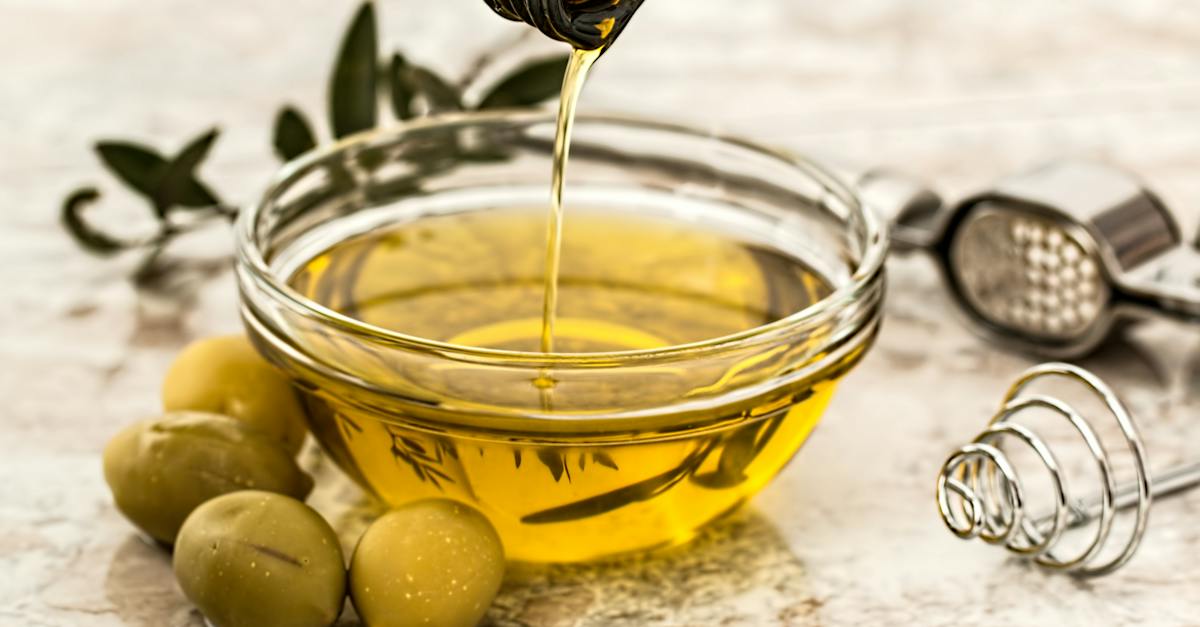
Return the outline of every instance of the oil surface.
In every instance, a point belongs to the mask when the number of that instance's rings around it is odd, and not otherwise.
[[[717,338],[772,322],[806,307],[830,292],[827,283],[801,262],[764,248],[676,220],[576,208],[565,226],[559,284],[558,353],[578,353],[650,349]],[[541,320],[544,278],[541,258],[544,214],[538,210],[498,209],[426,218],[343,241],[307,262],[289,281],[306,296],[340,313],[391,331],[466,346],[537,352],[541,347]]]
[[[670,391],[677,397],[738,386],[738,376],[776,361],[789,368],[783,347],[706,371],[684,366],[651,376],[644,373],[599,384],[554,386],[549,395],[538,380],[557,373],[534,373],[501,389],[468,365],[393,372],[392,378],[419,377],[445,384],[444,399],[397,400],[384,409],[355,402],[353,388],[337,381],[316,381],[306,400],[312,427],[335,460],[383,500],[395,504],[436,496],[460,499],[481,509],[498,526],[510,558],[528,561],[574,561],[687,540],[703,524],[732,509],[762,487],[789,460],[816,423],[843,368],[837,364],[811,378],[762,396],[708,409],[694,420],[727,419],[730,426],[687,437],[657,434],[632,424],[633,436],[622,440],[510,435],[503,437],[463,430],[435,431],[419,425],[448,419],[463,406],[462,394],[474,394],[474,410],[487,412],[487,393],[499,404],[527,406],[566,410],[611,409],[614,403]],[[829,285],[803,263],[775,252],[681,220],[575,207],[563,230],[555,349],[563,354],[648,349],[712,339],[780,319],[829,294]],[[301,265],[289,282],[305,296],[344,314],[385,329],[456,344],[533,352],[542,350],[545,209],[499,209],[424,218],[343,241]],[[341,349],[337,359],[375,358]]]

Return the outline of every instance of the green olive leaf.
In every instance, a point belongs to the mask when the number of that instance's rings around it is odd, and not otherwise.
[[[96,144],[96,150],[105,166],[129,187],[149,200],[158,216],[163,217],[171,207],[178,205],[189,207],[207,207],[219,202],[213,193],[202,183],[195,179],[194,170],[206,156],[217,135],[215,128],[192,141],[173,159],[169,161],[152,148],[135,143],[118,141],[101,141]]]
[[[119,179],[136,192],[153,202],[167,167],[167,160],[151,147],[129,142],[115,141],[100,141],[95,145],[95,149],[105,166]]]
[[[394,115],[400,120],[407,120],[413,117],[412,102],[414,95],[413,85],[410,76],[410,67],[402,54],[396,52],[392,58],[388,74],[390,87],[389,96]]]
[[[211,190],[196,178],[195,171],[207,156],[219,135],[219,130],[214,128],[195,138],[184,147],[177,156],[168,163],[160,180],[153,204],[160,216],[173,207],[204,208],[219,204],[219,200]]]
[[[100,256],[110,256],[135,245],[109,235],[92,226],[85,220],[83,213],[86,207],[98,200],[100,196],[99,192],[94,188],[87,187],[76,190],[66,199],[62,207],[61,218],[63,224],[75,241],[87,251]]]
[[[463,109],[460,93],[457,89],[428,68],[409,63],[408,72],[413,89],[424,101],[429,114],[446,111],[458,111]]]
[[[424,105],[425,113],[430,114],[445,111],[458,111],[463,109],[461,94],[457,88],[428,68],[408,61],[402,54],[397,53],[393,55],[388,74],[391,87],[390,96],[393,110],[397,118],[403,120],[413,118],[417,113],[413,108],[414,100],[419,99]]]
[[[543,102],[559,94],[568,62],[568,56],[558,56],[532,62],[521,67],[502,79],[484,95],[477,108],[482,110],[487,109],[530,106]]]
[[[290,161],[316,147],[316,142],[314,134],[309,123],[299,110],[291,106],[285,106],[277,115],[274,130],[273,144],[277,155],[284,161]]]
[[[377,119],[377,79],[378,45],[376,18],[373,3],[369,1],[363,3],[353,20],[343,40],[330,82],[329,90],[331,127],[335,137],[340,138],[374,127]]]

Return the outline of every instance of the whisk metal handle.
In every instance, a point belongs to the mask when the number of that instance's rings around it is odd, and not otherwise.
[[[899,172],[881,168],[876,168],[852,174],[852,181],[860,196],[867,205],[881,215],[889,224],[890,247],[892,251],[902,253],[931,248],[936,245],[941,235],[941,226],[946,214],[946,204],[934,190],[920,180]]]
[[[1151,495],[1156,499],[1167,497],[1181,493],[1200,484],[1200,462],[1176,467],[1155,476],[1152,482]],[[1075,527],[1087,524],[1098,518],[1103,507],[1102,498],[1098,495],[1094,495],[1087,499],[1073,504],[1067,525]],[[1114,495],[1113,507],[1121,511],[1137,505],[1139,486],[1132,482],[1120,485]],[[1054,520],[1054,515],[1050,514],[1034,520],[1037,525],[1048,525]]]

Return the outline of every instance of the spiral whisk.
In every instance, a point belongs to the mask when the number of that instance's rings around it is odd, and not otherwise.
[[[1153,497],[1180,491],[1200,483],[1200,463],[1178,468],[1151,480],[1145,446],[1134,420],[1116,394],[1098,377],[1086,370],[1066,364],[1050,363],[1027,370],[1011,387],[999,412],[992,418],[987,428],[972,442],[958,449],[945,461],[937,480],[937,503],[945,525],[961,539],[979,538],[1031,559],[1041,566],[1084,576],[1104,575],[1121,567],[1134,555],[1145,533]],[[1100,486],[1085,499],[1074,499],[1063,466],[1045,439],[1017,419],[1032,410],[1043,410],[1069,422],[1098,472]],[[1075,407],[1058,398],[1028,391],[1032,383],[1048,378],[1067,379],[1096,396],[1119,428],[1135,477],[1119,486],[1114,475],[1114,461],[1094,426]],[[1000,446],[1005,440],[1015,440],[1029,447],[1048,473],[1053,494],[1053,512],[1036,518],[1028,514],[1028,494],[1009,455]],[[1093,530],[1089,543],[1066,556],[1059,546],[1065,531],[1087,525]],[[1118,511],[1134,508],[1131,530],[1112,537]]]

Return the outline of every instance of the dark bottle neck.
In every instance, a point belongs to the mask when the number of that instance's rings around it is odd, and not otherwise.
[[[644,0],[483,0],[498,14],[508,19],[529,24],[551,38],[566,42],[577,48],[587,50],[606,48],[612,44]]]

